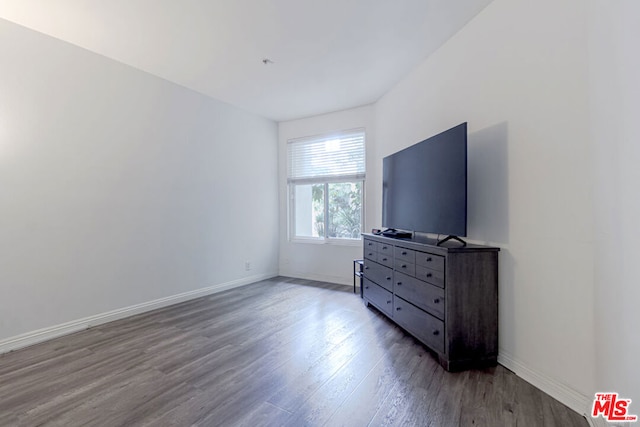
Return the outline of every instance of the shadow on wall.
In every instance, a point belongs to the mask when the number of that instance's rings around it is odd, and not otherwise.
[[[518,338],[515,334],[516,317],[513,308],[515,303],[514,288],[516,261],[508,249],[509,237],[509,209],[508,128],[507,122],[502,122],[468,135],[468,230],[467,239],[501,247],[499,262],[499,317],[500,321],[499,332],[499,356],[510,358]]]
[[[468,135],[468,192],[467,221],[468,228],[467,237],[471,240],[479,241],[487,244],[507,244],[509,240],[508,167],[508,126],[506,121]]]

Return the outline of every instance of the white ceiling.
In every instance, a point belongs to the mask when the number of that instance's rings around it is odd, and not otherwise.
[[[277,121],[289,120],[368,104],[376,101],[416,65],[433,52],[485,7],[492,0],[4,0],[0,0],[0,17],[93,51],[228,103]],[[272,60],[273,64],[263,65],[264,57]]]

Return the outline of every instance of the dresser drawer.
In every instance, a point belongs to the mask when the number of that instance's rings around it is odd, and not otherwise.
[[[394,290],[393,289],[393,272],[391,268],[382,265],[371,261],[365,258],[364,263],[364,277],[374,282],[390,291]]]
[[[439,319],[444,320],[445,305],[443,289],[398,272],[394,272],[394,294],[406,300],[410,301],[416,306],[425,310]]]
[[[387,253],[379,252],[377,254],[377,262],[384,265],[388,267],[393,267],[393,256]]]
[[[416,272],[415,277],[419,279],[427,282],[442,288],[444,288],[444,272],[442,271],[433,270],[429,268],[421,267],[423,266],[416,265]]]
[[[416,252],[415,257],[416,255],[416,262],[415,260],[416,265],[429,268],[430,269],[444,272],[444,257],[427,253],[420,252]]]
[[[395,258],[394,263],[394,270],[399,271],[409,275],[414,276],[415,274],[415,264],[402,260]]]
[[[444,353],[444,323],[440,320],[433,316],[405,301],[398,296],[394,296],[393,307],[394,305],[394,313],[393,317],[396,322],[421,341],[434,350],[441,353]]]
[[[394,256],[395,260],[401,260],[410,263],[415,264],[415,251],[413,250],[400,247],[395,247],[394,252]]]
[[[393,304],[393,297],[392,293],[376,284],[365,278],[364,281],[363,296],[366,298],[382,311],[389,316],[393,318],[392,302]]]
[[[388,255],[391,260],[393,257],[394,247],[392,244],[380,243],[379,242],[377,249],[378,252],[384,254]]]
[[[379,243],[371,240],[365,239],[364,242],[364,247],[365,253],[368,251],[377,252]]]
[[[370,249],[365,246],[364,251],[364,258],[370,259],[374,261],[378,260],[377,259],[377,252],[374,250]]]

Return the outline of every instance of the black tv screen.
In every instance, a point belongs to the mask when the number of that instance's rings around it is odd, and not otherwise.
[[[383,159],[383,202],[382,225],[388,228],[408,231],[450,235],[462,237],[466,236],[467,208],[467,122],[461,124],[400,151]]]

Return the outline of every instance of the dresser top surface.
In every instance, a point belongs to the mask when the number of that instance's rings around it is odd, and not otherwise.
[[[398,238],[388,237],[367,233],[362,233],[363,238],[416,250],[428,250],[432,252],[445,254],[448,253],[475,252],[498,252],[501,248],[468,243],[464,246],[458,242],[454,241],[449,241],[444,243],[440,246],[437,245],[437,240],[420,235],[409,238]]]

